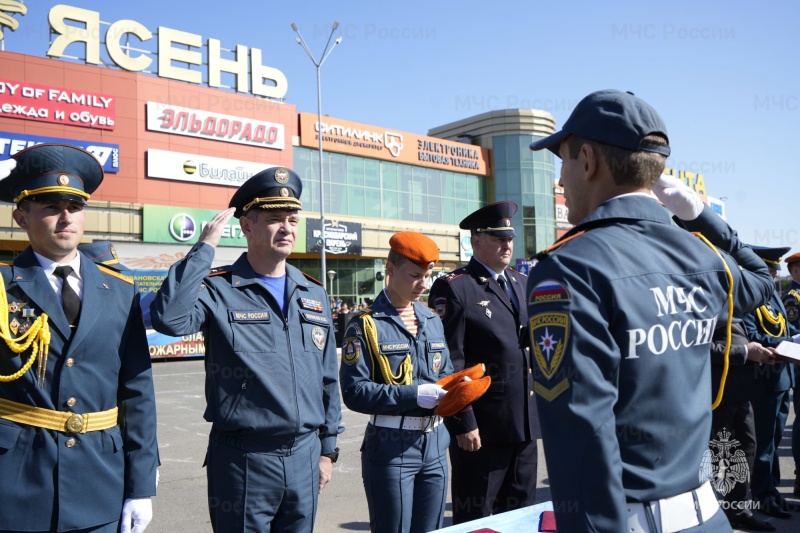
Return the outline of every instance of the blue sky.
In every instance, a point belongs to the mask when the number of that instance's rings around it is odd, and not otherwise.
[[[302,111],[317,112],[315,67],[297,43],[290,25],[294,21],[318,59],[334,21],[341,23],[336,35],[344,38],[322,67],[323,114],[425,135],[429,128],[487,111],[508,108],[534,107],[551,112],[560,125],[583,96],[596,89],[613,88],[632,91],[655,106],[666,122],[673,151],[667,166],[704,173],[709,195],[726,198],[728,219],[746,242],[768,246],[792,246],[792,253],[800,251],[800,226],[797,222],[800,171],[795,164],[800,113],[800,72],[798,68],[800,4],[787,0],[764,2],[745,1],[601,2],[569,0],[558,2],[524,1],[462,2],[405,0],[396,2],[316,1],[150,1],[122,2],[63,0],[64,4],[99,11],[104,22],[132,18],[152,30],[164,26],[221,40],[223,48],[239,44],[262,49],[264,64],[281,69],[289,80],[286,100]],[[46,13],[56,1],[29,1],[23,25],[17,32],[6,32],[6,50],[44,56],[48,46]]]

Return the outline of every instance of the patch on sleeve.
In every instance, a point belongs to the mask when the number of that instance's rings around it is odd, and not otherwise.
[[[362,336],[361,329],[359,325],[356,321],[352,320],[348,325],[344,335],[346,337],[358,337]]]
[[[447,299],[444,297],[437,297],[434,301],[433,312],[439,316],[440,318],[444,318],[446,316],[447,308]]]
[[[788,322],[795,324],[800,314],[800,293],[795,289],[791,289],[784,297],[783,303],[784,303],[786,309]]]
[[[346,337],[342,343],[342,360],[346,365],[351,365],[358,361],[361,357],[362,353],[361,340],[355,337]]]
[[[569,317],[567,313],[541,313],[530,318],[529,323],[530,327],[531,343],[537,366],[545,379],[550,380],[557,372],[565,356],[569,333]],[[564,378],[552,388],[548,388],[538,381],[535,385],[535,392],[550,402],[569,388],[568,378]]]
[[[552,280],[545,280],[536,285],[531,292],[528,299],[528,304],[531,305],[540,303],[559,302],[569,302],[571,298],[567,289],[562,283]]]

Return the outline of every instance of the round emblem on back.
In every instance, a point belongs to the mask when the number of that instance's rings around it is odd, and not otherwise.
[[[280,168],[275,171],[274,175],[275,181],[281,184],[286,184],[289,180],[289,171],[285,168]]]

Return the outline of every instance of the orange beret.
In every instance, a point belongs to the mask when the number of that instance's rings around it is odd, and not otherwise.
[[[796,262],[800,262],[800,252],[798,252],[786,258],[785,261],[787,264],[791,264]]]
[[[488,389],[491,383],[491,376],[485,376],[482,378],[471,381],[462,381],[458,383],[450,389],[435,409],[435,413],[440,416],[445,417],[454,415],[469,405],[483,395]]]
[[[484,376],[485,372],[485,367],[481,362],[473,367],[467,368],[443,378],[435,383],[441,386],[446,390],[449,391],[466,377],[468,377],[472,380],[476,380]]]
[[[439,261],[439,251],[437,246],[433,240],[423,234],[415,232],[400,232],[393,235],[390,239],[389,243],[392,250],[424,269],[432,269],[435,264]]]

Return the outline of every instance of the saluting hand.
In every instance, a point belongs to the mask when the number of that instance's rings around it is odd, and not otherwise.
[[[197,241],[208,244],[215,248],[216,248],[221,238],[228,221],[232,218],[236,208],[230,208],[217,214],[203,229]]]

